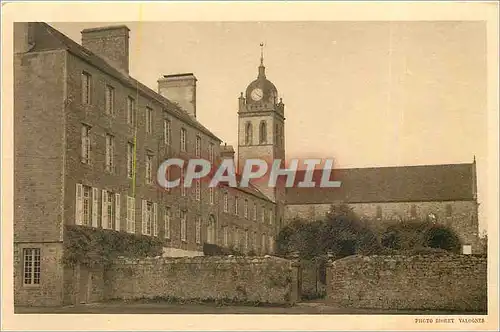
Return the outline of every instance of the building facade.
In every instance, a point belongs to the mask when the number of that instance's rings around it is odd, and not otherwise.
[[[481,254],[483,249],[479,242],[478,209],[476,175],[476,160],[468,164],[434,165],[345,169],[334,169],[330,177],[342,183],[340,188],[287,188],[286,220],[297,218],[308,220],[321,220],[330,209],[332,204],[347,204],[363,220],[367,221],[371,228],[380,232],[393,222],[430,221],[441,225],[445,225],[454,231],[460,240],[464,254]],[[303,173],[299,173],[296,179],[297,183],[304,178]],[[316,181],[320,179],[321,175],[318,171],[313,177]]]
[[[158,80],[158,94],[128,75],[129,30],[125,25],[83,30],[81,46],[45,23],[22,23],[15,26],[14,94],[15,100],[15,198],[14,242],[15,254],[15,304],[52,305],[87,301],[78,282],[85,275],[85,289],[91,287],[87,271],[68,269],[61,264],[65,225],[77,225],[157,237],[163,241],[165,256],[202,255],[204,242],[260,254],[272,253],[274,247],[276,211],[274,202],[253,187],[242,189],[223,186],[209,189],[207,181],[199,181],[189,188],[179,187],[166,190],[157,185],[156,177],[159,164],[167,158],[204,158],[216,166],[228,155],[226,146],[221,146],[221,140],[196,120],[196,79],[193,74],[165,75]],[[183,178],[182,171],[173,169],[170,176]]]

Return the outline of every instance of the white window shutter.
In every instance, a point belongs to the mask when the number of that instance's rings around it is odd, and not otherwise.
[[[142,200],[142,234],[147,234],[147,219],[146,204],[147,204],[145,200]]]
[[[120,207],[121,199],[120,194],[115,194],[115,228],[118,232],[119,231],[121,227],[120,222]]]
[[[101,226],[103,229],[107,229],[108,227],[108,213],[107,209],[108,199],[108,194],[106,190],[102,190],[102,198],[101,196],[102,202],[102,211]]]
[[[154,236],[158,236],[158,227],[157,210],[157,203],[154,203],[153,206],[153,232]]]
[[[83,194],[83,188],[82,184],[77,183],[76,186],[76,191],[75,212],[75,224],[77,225],[81,225],[82,223],[83,215],[82,217],[83,209],[83,202],[82,198]]]
[[[96,187],[92,188],[92,227],[98,227],[98,200],[99,192],[98,188],[94,188]]]

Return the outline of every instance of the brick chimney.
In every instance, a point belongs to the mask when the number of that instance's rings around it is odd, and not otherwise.
[[[109,26],[81,30],[82,38],[82,46],[86,48],[92,52],[108,61],[109,64],[128,75],[129,71],[129,28],[124,25],[120,25],[116,26]]]
[[[220,148],[220,155],[222,160],[230,159],[234,161],[235,150],[234,149],[232,145],[227,145],[225,142],[223,146],[221,143]]]
[[[173,102],[177,104],[192,117],[196,118],[196,86],[197,78],[191,73],[182,73],[184,74],[165,75],[158,80],[158,93]]]
[[[14,53],[25,53],[29,51],[34,45],[34,23],[26,22],[14,22]]]

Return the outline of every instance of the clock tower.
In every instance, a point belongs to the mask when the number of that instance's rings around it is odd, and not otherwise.
[[[248,85],[245,94],[242,92],[239,98],[238,123],[238,170],[241,175],[246,160],[251,159],[262,159],[266,161],[268,165],[268,174],[274,160],[278,159],[282,159],[282,167],[284,167],[285,147],[284,105],[281,98],[278,101],[278,93],[274,84],[267,79],[263,60],[262,43],[261,46],[261,55],[257,78]],[[285,194],[283,185],[278,184],[275,188],[268,186],[268,177],[261,179],[254,179],[252,183],[256,187],[271,200],[279,204],[284,202]]]

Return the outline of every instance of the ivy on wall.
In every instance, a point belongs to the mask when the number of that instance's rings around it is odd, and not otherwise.
[[[160,256],[162,253],[163,244],[161,240],[157,238],[143,235],[133,234],[111,230],[72,225],[66,225],[64,235],[64,246],[63,263],[67,266],[72,266],[80,264],[90,267],[109,266],[115,258],[119,256],[134,257],[149,257]]]

